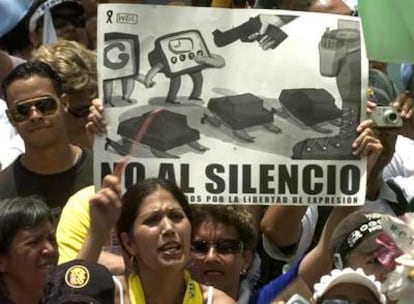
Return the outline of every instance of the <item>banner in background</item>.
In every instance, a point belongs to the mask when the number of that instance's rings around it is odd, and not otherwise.
[[[362,25],[367,51],[367,55],[370,60],[399,63],[404,62],[409,62],[414,63],[414,24],[413,20],[414,8],[414,1],[398,0],[360,0],[358,6],[359,14],[361,18]]]

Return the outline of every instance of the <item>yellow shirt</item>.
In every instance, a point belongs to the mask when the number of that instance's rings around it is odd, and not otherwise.
[[[59,258],[58,265],[77,258],[86,237],[90,221],[89,210],[89,200],[95,193],[95,189],[93,185],[80,190],[71,196],[62,211],[56,232],[56,236],[59,250]]]

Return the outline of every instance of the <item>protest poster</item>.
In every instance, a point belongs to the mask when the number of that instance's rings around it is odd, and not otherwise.
[[[128,155],[128,162],[123,173],[123,188],[127,187],[142,178],[159,177],[174,180],[187,195],[190,203],[229,204],[294,204],[355,205],[364,203],[366,183],[365,161],[353,156],[351,144],[356,135],[356,128],[366,107],[362,102],[366,93],[368,64],[362,57],[365,53],[358,18],[326,14],[272,10],[231,9],[114,4],[98,6],[98,64],[100,95],[105,105],[105,115],[109,123],[108,134],[96,138],[94,174],[97,186],[106,174],[111,173],[122,158]]]

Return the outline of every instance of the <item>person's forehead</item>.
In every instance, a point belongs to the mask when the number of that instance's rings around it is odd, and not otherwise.
[[[11,83],[6,90],[7,96],[7,100],[8,104],[13,104],[17,102],[42,96],[49,95],[56,95],[56,92],[54,88],[51,80],[47,78],[38,76],[32,76],[32,77],[21,79],[17,79],[12,82]]]
[[[180,204],[170,192],[162,188],[161,188],[148,195],[144,198],[138,211],[138,216],[149,212],[153,212],[171,209],[177,209],[184,210]]]
[[[19,240],[23,241],[27,239],[27,238],[31,238],[33,237],[35,238],[50,234],[50,233],[54,233],[54,228],[52,224],[47,220],[44,220],[35,226],[31,227],[22,227],[17,233],[15,238],[17,242]]]
[[[194,230],[194,236],[208,235],[213,238],[237,238],[237,228],[232,225],[225,223],[219,221],[211,217],[206,217]]]

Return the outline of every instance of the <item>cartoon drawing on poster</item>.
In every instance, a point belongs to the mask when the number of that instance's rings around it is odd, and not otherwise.
[[[116,32],[111,32],[104,35],[103,60],[102,72],[105,76],[103,83],[103,99],[106,106],[113,106],[122,104],[122,101],[132,104],[131,95],[135,86],[135,80],[140,79],[139,70],[139,59],[140,57],[139,42],[138,36],[131,34]],[[113,96],[113,87],[116,80],[121,80],[122,90],[122,96]]]
[[[187,145],[200,152],[209,150],[199,143],[200,135],[199,131],[188,126],[186,117],[187,116],[166,110],[163,110],[154,117],[146,130],[145,136],[141,139],[141,144],[147,146],[155,157],[166,158],[178,158],[179,156],[169,154],[167,150],[183,145]],[[144,127],[146,120],[153,112],[147,112],[137,117],[133,117],[123,121],[119,124],[117,133],[123,138],[121,144],[108,138],[106,140],[105,151],[110,147],[120,155],[127,155],[131,149],[138,131]]]
[[[272,112],[283,118],[292,118],[292,122],[309,127],[318,132],[325,134],[333,133],[331,129],[324,128],[319,124],[330,123],[340,127],[340,134],[335,136],[305,139],[297,144],[294,149],[292,158],[303,159],[325,159],[327,155],[341,159],[345,157],[352,157],[351,144],[356,134],[355,129],[359,113],[360,99],[360,92],[358,91],[350,97],[352,88],[361,87],[360,74],[360,43],[359,26],[357,22],[349,23],[343,29],[344,21],[340,21],[336,30],[326,30],[322,37],[319,45],[320,65],[320,72],[323,77],[337,77],[337,84],[341,94],[344,109],[336,108],[334,98],[324,89],[309,88],[287,89],[282,90],[279,99],[282,106],[280,110],[272,108]],[[249,41],[249,37],[260,30],[260,19],[256,16],[243,24],[224,33],[217,30],[213,33],[216,45],[221,47],[237,40]],[[270,24],[263,35],[268,35],[267,42],[273,50],[280,43],[288,36],[275,25]],[[224,104],[229,99],[219,100],[210,100],[208,108],[220,117],[220,106],[227,108]],[[235,135],[252,143],[255,139],[248,135],[240,126],[236,127],[237,123],[229,123],[235,130]],[[244,101],[251,96],[235,96],[231,99],[240,102],[236,108],[240,110],[241,104],[245,105]],[[283,20],[280,16],[273,16],[266,15],[268,21],[272,17],[280,24],[293,19],[289,16]],[[268,123],[273,121],[265,110],[263,117],[257,116],[258,120]],[[219,118],[206,116],[207,121],[216,126],[220,125]],[[263,124],[271,127],[268,129],[278,134],[281,130],[273,125]],[[251,113],[253,117],[254,109],[250,108]],[[234,119],[237,115],[231,115]],[[261,109],[258,104],[257,110]],[[259,35],[258,40],[262,39]]]
[[[262,14],[262,15],[250,18],[249,20],[238,26],[226,31],[222,31],[218,29],[214,30],[213,34],[215,43],[217,47],[222,47],[232,43],[238,40],[245,42],[250,42],[259,41],[263,48],[266,49],[270,48],[274,49],[289,36],[280,28],[280,27],[288,23],[296,18],[296,16],[290,16]]]
[[[297,143],[293,149],[293,158],[304,159],[325,159],[328,154],[331,159],[343,159],[352,158],[352,142],[357,135],[356,130],[360,115],[361,97],[360,91],[354,89],[361,87],[361,48],[359,28],[359,23],[339,20],[337,29],[326,29],[319,44],[320,68],[321,75],[325,77],[335,77],[342,102],[342,108],[338,109],[329,93],[325,91],[317,92],[311,92],[304,90],[298,94],[304,94],[299,97],[296,91],[294,95],[297,105],[290,108],[287,112],[302,122],[306,120],[293,113],[307,113],[310,117],[306,124],[312,126],[317,132],[328,134],[333,133],[329,130],[314,124],[329,122],[340,128],[338,135],[333,135],[307,139]],[[292,105],[294,100],[284,101],[283,90],[280,99],[284,110],[289,109],[288,104]]]
[[[241,140],[248,142],[254,142],[254,137],[249,135],[246,131],[246,128],[262,125],[271,132],[280,133],[282,130],[273,124],[273,112],[263,107],[263,100],[252,94],[248,93],[224,97],[214,98],[209,100],[207,108],[211,111],[212,115],[204,114],[201,120],[201,123],[209,122],[212,126],[219,128],[222,123],[226,124],[231,128],[234,135]]]
[[[225,65],[224,58],[218,55],[210,53],[206,44],[201,34],[198,30],[188,30],[183,32],[171,33],[156,39],[154,49],[147,55],[151,66],[150,70],[145,77],[145,83],[146,87],[151,87],[155,85],[153,81],[155,74],[161,72],[170,79],[170,84],[167,97],[165,102],[170,103],[181,103],[177,101],[177,95],[181,85],[181,76],[188,75],[193,82],[193,88],[188,99],[196,101],[199,100],[202,92],[203,78],[201,71],[209,67],[221,68]]]
[[[360,55],[364,51],[357,18],[287,11],[231,10],[208,8],[119,5],[100,5],[98,15],[98,65],[101,86],[100,91],[106,106],[105,114],[110,123],[107,135],[95,141],[95,173],[97,185],[104,175],[111,172],[122,157],[129,155],[130,159],[123,176],[124,188],[139,179],[154,176],[172,179],[183,189],[192,203],[305,204],[363,204],[365,187],[365,162],[352,155],[352,144],[361,115],[367,79],[367,62]],[[130,13],[131,18],[118,18]],[[189,26],[187,17],[193,20]]]

